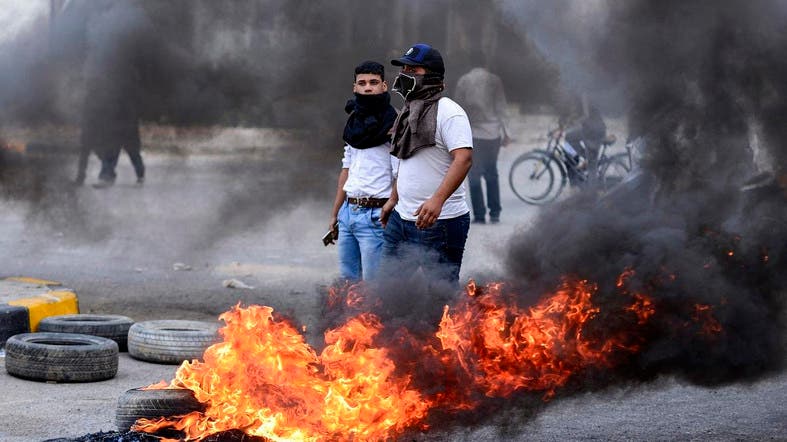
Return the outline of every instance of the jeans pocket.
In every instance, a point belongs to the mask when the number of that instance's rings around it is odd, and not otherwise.
[[[341,229],[345,230],[349,229],[350,222],[349,217],[349,207],[347,202],[345,201],[340,208],[337,216],[337,220]]]
[[[374,208],[369,210],[370,221],[371,225],[372,225],[381,229],[382,229],[382,224],[380,220],[381,214],[381,208]]]
[[[374,208],[369,210],[369,222],[372,229],[377,237],[381,239],[383,238],[384,230],[383,226],[380,220],[381,214],[381,208]]]
[[[420,243],[428,247],[440,251],[444,249],[447,243],[447,233],[446,226],[438,220],[434,225],[428,228],[419,230]]]

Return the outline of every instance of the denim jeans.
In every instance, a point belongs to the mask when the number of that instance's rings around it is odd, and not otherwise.
[[[501,138],[490,140],[473,138],[473,164],[468,175],[470,193],[474,218],[478,220],[485,220],[486,211],[484,195],[481,182],[482,176],[486,185],[486,197],[491,219],[499,219],[501,210],[500,195],[497,162],[500,149]]]
[[[470,223],[470,214],[465,214],[455,218],[438,220],[430,227],[426,229],[417,228],[414,221],[404,221],[394,209],[390,216],[384,232],[385,242],[383,248],[386,271],[396,271],[397,275],[406,276],[419,268],[437,278],[443,279],[458,286],[459,274]]]
[[[340,209],[338,216],[339,228],[338,247],[340,274],[341,278],[354,281],[373,279],[377,272],[382,254],[383,240],[383,229],[380,220],[381,208],[365,208],[345,201]]]

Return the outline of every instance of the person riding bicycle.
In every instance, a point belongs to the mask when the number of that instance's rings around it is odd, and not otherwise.
[[[587,161],[588,180],[591,184],[595,184],[596,173],[598,166],[597,162],[599,149],[606,136],[606,127],[600,110],[588,100],[586,95],[582,94],[574,110],[574,118],[561,119],[561,127],[567,126],[566,121],[575,120],[566,131],[564,136],[565,142],[564,149],[571,159],[582,165],[582,161]],[[573,169],[569,167],[569,178],[575,185],[580,183]]]

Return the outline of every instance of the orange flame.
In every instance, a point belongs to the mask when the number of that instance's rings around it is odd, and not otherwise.
[[[388,357],[385,349],[372,348],[372,342],[382,326],[371,313],[356,317],[343,326],[326,334],[327,346],[319,357],[292,325],[285,321],[275,320],[271,307],[253,306],[243,309],[237,306],[219,317],[227,323],[221,331],[225,341],[212,346],[204,353],[204,362],[184,362],[179,368],[171,385],[194,390],[195,398],[208,406],[204,413],[195,412],[173,421],[169,419],[152,420],[140,419],[134,429],[153,433],[162,428],[169,427],[183,431],[189,440],[196,440],[218,432],[239,429],[250,435],[263,437],[273,440],[378,440],[414,424],[424,418],[430,405],[419,392],[408,388],[409,378],[393,376],[395,365]]]
[[[352,309],[358,310],[363,307],[363,304],[366,299],[366,284],[362,281],[355,283],[346,283],[340,286],[333,286],[328,289],[328,294],[326,299],[326,303],[329,308],[335,308],[343,305]]]
[[[587,367],[611,365],[611,358],[616,350],[634,351],[638,348],[625,337],[613,337],[600,341],[585,337],[585,326],[600,310],[591,303],[591,297],[598,287],[585,281],[565,281],[559,289],[532,308],[524,309],[508,305],[503,300],[500,284],[489,285],[484,296],[461,305],[453,315],[446,306],[437,336],[444,350],[455,352],[456,363],[471,377],[473,386],[480,389],[484,395],[492,397],[505,397],[517,390],[542,391],[547,399],[553,396],[556,388],[564,385],[573,374]],[[637,313],[640,322],[646,319],[653,311],[642,294],[628,309]],[[458,408],[465,408],[468,404],[461,402]]]
[[[397,370],[392,350],[377,342],[383,326],[375,315],[364,312],[325,334],[325,348],[319,355],[308,345],[296,326],[275,316],[271,307],[238,305],[219,317],[227,324],[220,332],[224,340],[207,349],[202,361],[183,362],[169,388],[189,388],[206,407],[205,411],[153,420],[139,419],[133,429],[153,433],[166,427],[182,431],[188,440],[197,440],[222,431],[236,430],[271,440],[342,441],[389,440],[410,428],[428,428],[426,421],[429,412],[437,408],[448,411],[472,410],[486,397],[506,397],[518,391],[536,392],[548,400],[582,370],[611,367],[640,348],[643,340],[636,330],[657,312],[649,296],[627,292],[625,285],[634,272],[628,269],[617,279],[615,298],[620,300],[621,311],[603,312],[592,300],[599,288],[586,280],[567,280],[533,307],[518,307],[503,283],[493,283],[481,287],[471,280],[466,289],[466,296],[454,307],[445,306],[437,333],[423,342],[408,334],[403,338],[415,343],[413,359],[440,373],[433,376],[447,388],[419,388],[407,370]],[[593,321],[605,314],[616,314],[623,326],[611,327]]]

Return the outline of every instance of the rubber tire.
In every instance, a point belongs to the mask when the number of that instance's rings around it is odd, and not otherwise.
[[[205,405],[197,401],[190,389],[146,389],[136,388],[127,391],[119,397],[116,410],[115,423],[119,431],[129,431],[132,425],[140,418],[146,418],[155,419],[161,417],[167,417],[184,415],[194,411],[205,411]]]
[[[6,370],[10,375],[29,380],[63,382],[90,382],[111,379],[117,374],[119,358],[117,342],[106,338],[81,334],[59,333],[25,333],[10,337],[5,346],[6,355],[5,360]]]
[[[41,332],[72,333],[84,334],[103,337],[114,340],[118,345],[120,352],[127,351],[127,338],[129,329],[134,322],[131,318],[119,315],[69,314],[71,315],[58,315],[46,317],[39,322],[37,330]]]
[[[517,158],[512,165],[509,171],[509,185],[516,197],[526,203],[538,205],[552,200],[555,197],[549,197],[555,185],[556,178],[554,170],[549,166],[553,158],[545,151],[535,150],[524,154]],[[519,190],[521,177],[528,174],[526,163],[530,161],[543,164],[544,168],[542,173],[547,173],[546,177],[542,177],[546,182],[546,191],[537,195],[525,195],[524,188]]]
[[[0,305],[0,349],[4,346],[8,338],[15,335],[30,332],[29,312],[27,308],[19,306],[5,305]]]
[[[600,180],[603,190],[607,191],[624,181],[630,170],[628,163],[628,158],[627,154],[617,154],[608,158],[600,168]],[[626,171],[622,176],[614,176],[615,180],[608,180],[608,174],[613,168],[617,171]]]
[[[219,341],[218,329],[220,324],[203,321],[170,320],[156,320],[150,321],[137,322],[130,327],[128,335],[128,354],[135,359],[156,363],[180,365],[184,360],[201,359],[206,348]]]

